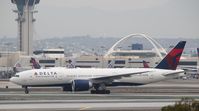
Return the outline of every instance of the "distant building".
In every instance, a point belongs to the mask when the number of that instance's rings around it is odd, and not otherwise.
[[[46,49],[35,51],[34,50],[34,54],[38,56],[42,56],[48,58],[64,58],[65,57],[64,53],[64,49],[60,48],[56,49]]]
[[[132,44],[132,50],[143,50],[143,44],[135,43],[137,44]]]

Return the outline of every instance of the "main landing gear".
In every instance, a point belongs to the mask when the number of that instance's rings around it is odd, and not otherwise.
[[[105,84],[96,84],[98,85],[94,85],[94,89],[96,90],[91,90],[90,93],[93,94],[110,94],[110,90],[106,90],[106,88]]]
[[[91,90],[91,94],[110,94],[110,90]]]
[[[21,86],[24,88],[25,94],[28,94],[29,92],[29,90],[27,86]]]

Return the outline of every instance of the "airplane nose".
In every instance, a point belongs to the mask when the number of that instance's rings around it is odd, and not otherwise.
[[[16,77],[12,77],[11,79],[10,77],[10,82],[17,84],[17,78]]]
[[[14,77],[11,77],[10,80],[10,82],[14,82]]]

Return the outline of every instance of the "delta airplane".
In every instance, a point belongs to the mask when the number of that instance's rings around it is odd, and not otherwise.
[[[21,72],[17,73],[15,76],[10,79],[10,81],[16,84],[21,85],[25,90],[25,94],[29,93],[28,87],[37,87],[58,86],[63,87],[63,91],[87,91],[91,89],[91,94],[109,94],[111,90],[107,90],[106,87],[115,86],[129,86],[142,85],[151,83],[161,81],[172,78],[175,78],[184,73],[184,70],[176,70],[178,64],[185,45],[186,43],[185,41],[181,41],[176,45],[174,49],[173,48],[160,63],[154,68],[64,68],[58,67],[47,69],[34,69]]]
[[[13,70],[15,73],[21,72],[26,70],[30,70],[29,66],[28,68],[26,67],[22,67],[20,63],[19,62],[18,60],[17,63],[14,65]],[[30,63],[31,61],[32,65],[32,69],[38,69],[42,68],[39,63],[34,59],[36,58],[31,57]]]

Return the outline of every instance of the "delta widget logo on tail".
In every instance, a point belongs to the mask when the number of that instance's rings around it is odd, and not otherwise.
[[[175,70],[177,66],[177,65],[179,62],[181,55],[183,51],[183,49],[175,49],[171,51],[166,59],[166,61],[168,65],[169,68]]]
[[[178,64],[182,53],[185,45],[186,43],[186,41],[182,41],[178,43],[168,54],[160,63],[160,65],[159,63],[157,67],[156,65],[156,68],[163,69],[169,69],[176,70],[177,66],[177,64]]]

